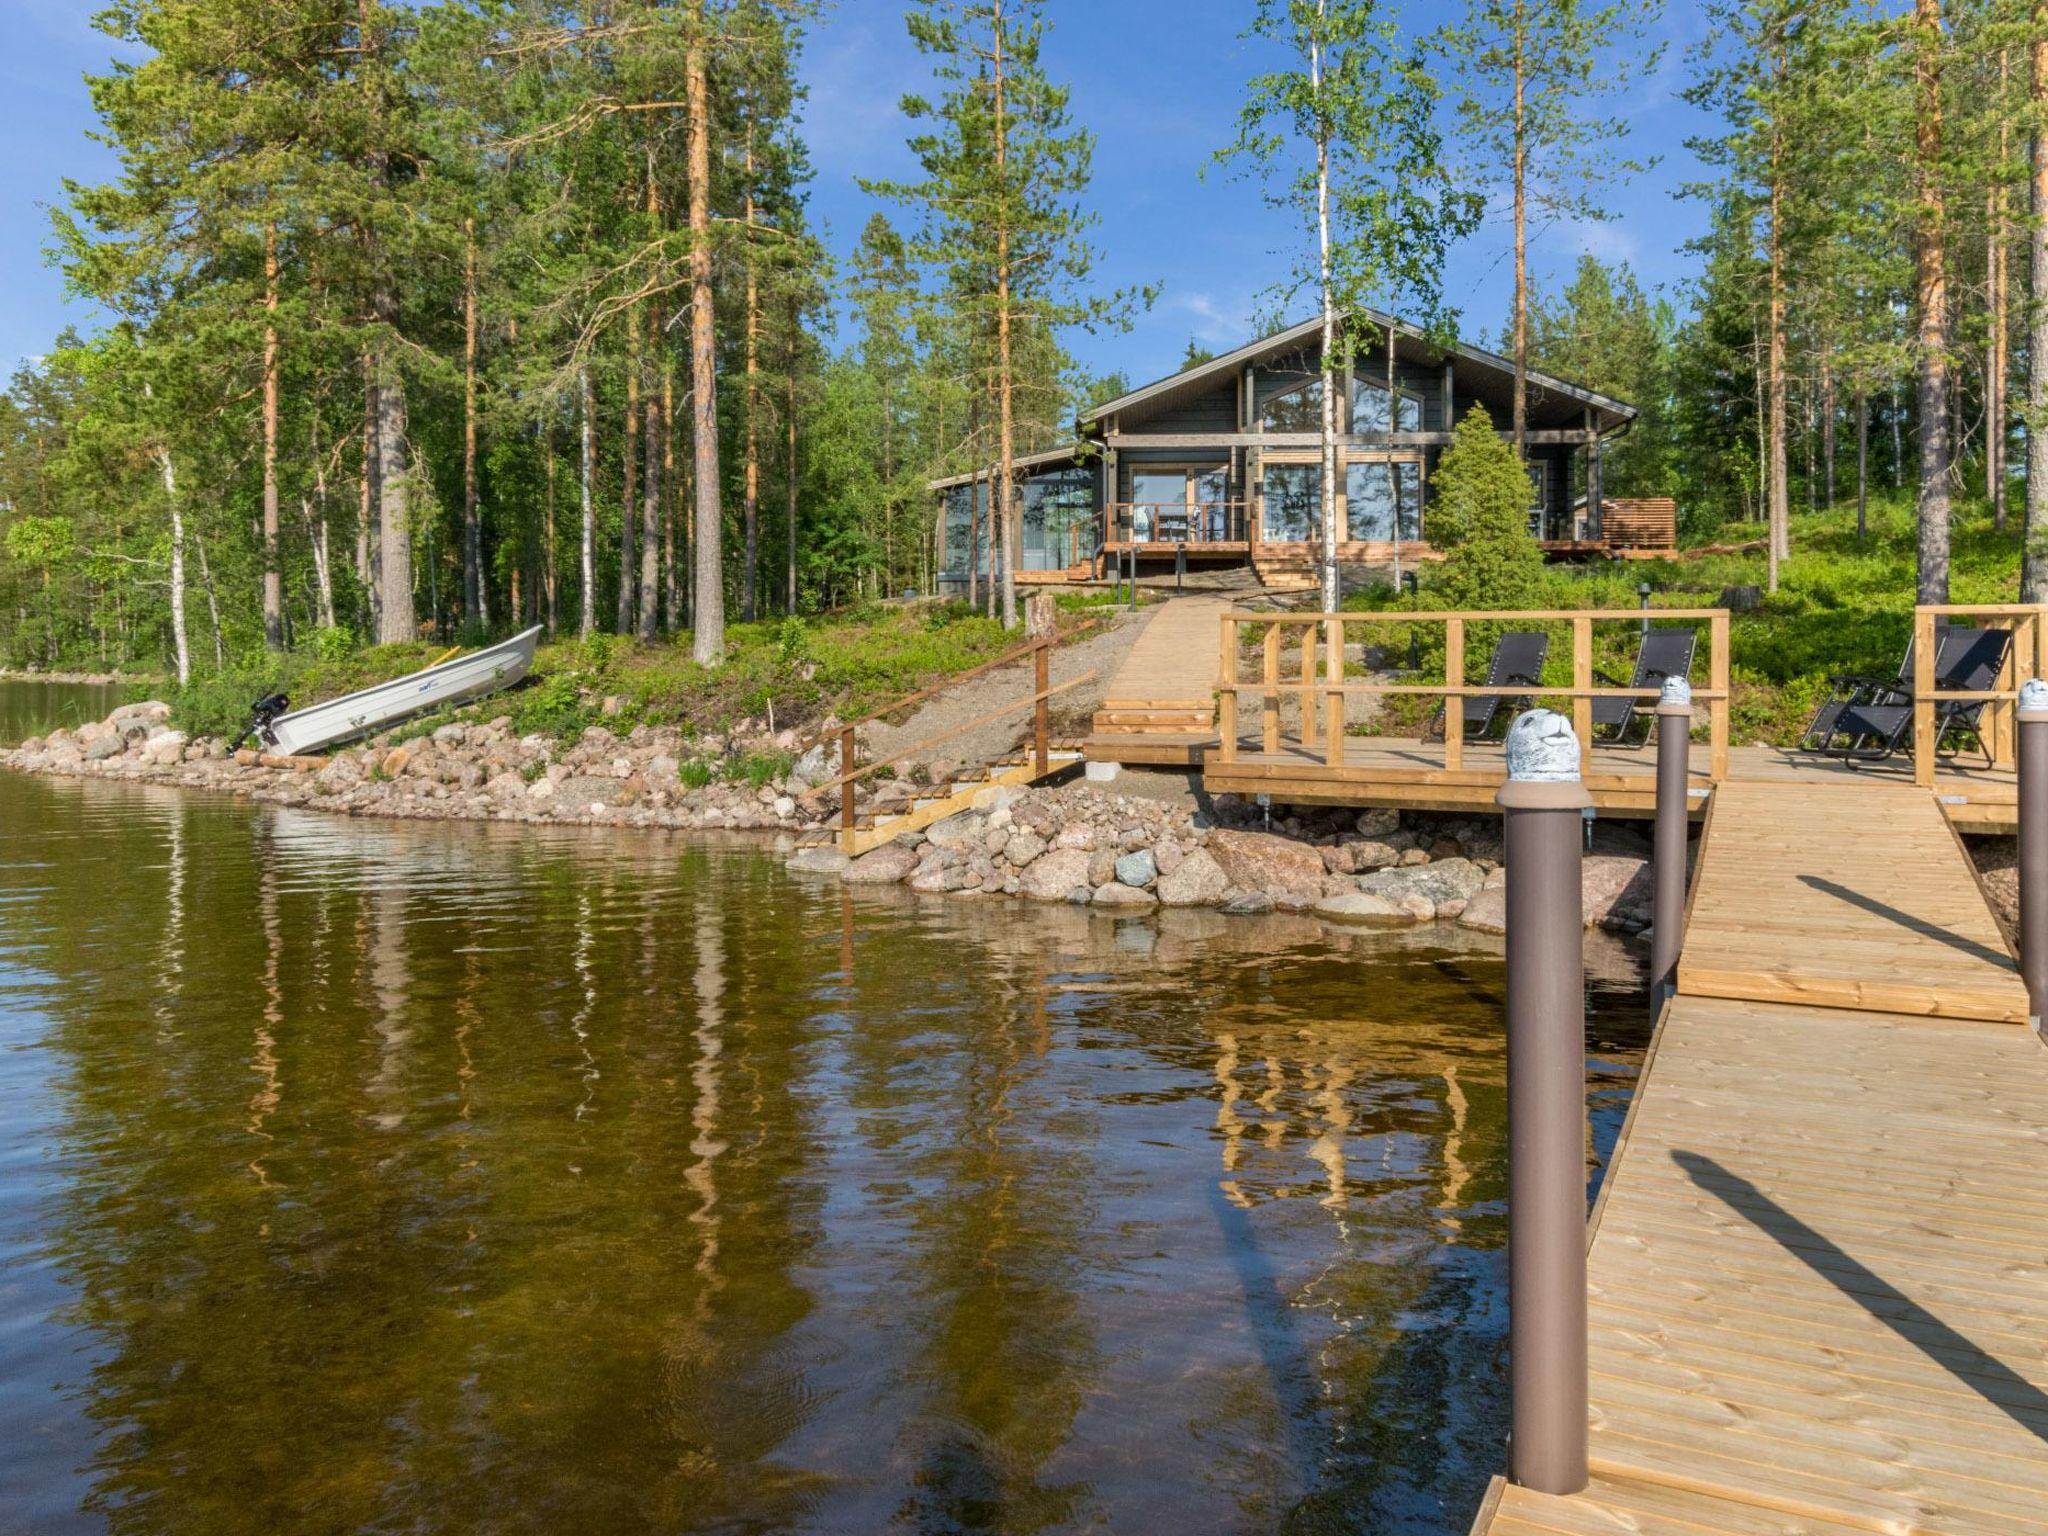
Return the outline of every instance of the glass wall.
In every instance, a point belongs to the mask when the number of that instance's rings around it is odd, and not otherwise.
[[[941,579],[965,582],[970,568],[970,542],[974,543],[974,568],[985,575],[989,568],[990,533],[988,515],[988,487],[985,481],[950,488],[945,491],[945,530],[943,560],[939,572]]]
[[[1422,487],[1420,465],[1412,461],[1381,461],[1351,462],[1347,467],[1347,511],[1348,537],[1355,541],[1391,541],[1395,536],[1397,505],[1400,539],[1413,542],[1421,538]]]
[[[1388,430],[1388,395],[1384,381],[1362,376],[1354,376],[1351,389],[1351,432],[1362,433]],[[1422,405],[1418,396],[1398,391],[1399,415],[1398,431],[1422,431]]]
[[[1261,538],[1273,542],[1308,541],[1319,534],[1322,506],[1320,466],[1313,464],[1281,463],[1265,465],[1262,473],[1263,515]]]
[[[1021,485],[1022,545],[1019,556],[1020,570],[1052,570],[1092,559],[1101,540],[1095,502],[1093,469],[1079,466],[1034,476]]]
[[[1227,469],[1222,466],[1131,467],[1130,496],[1121,534],[1137,542],[1200,542],[1230,539]]]

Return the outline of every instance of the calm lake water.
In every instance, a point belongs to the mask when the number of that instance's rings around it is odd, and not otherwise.
[[[1463,1533],[1504,1435],[1503,1087],[1498,952],[1445,934],[1332,941],[1317,923],[1180,914],[1141,921],[798,880],[761,848],[626,833],[356,822],[182,792],[0,775],[0,1530],[31,1532],[1165,1532]],[[1589,1045],[1595,1149],[1611,1147],[1644,1039],[1639,973],[1609,955]]]

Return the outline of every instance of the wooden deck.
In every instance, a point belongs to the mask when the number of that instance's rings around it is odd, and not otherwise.
[[[1195,745],[1204,756],[1204,784],[1211,792],[1268,793],[1279,803],[1384,806],[1490,815],[1505,774],[1504,750],[1499,743],[1465,743],[1463,768],[1446,770],[1443,743],[1377,736],[1347,738],[1344,763],[1334,769],[1323,763],[1319,750],[1284,741],[1277,752],[1265,752],[1258,737],[1241,736],[1235,762],[1224,763],[1212,749],[1219,743],[1213,733]],[[1905,757],[1859,768],[1813,754],[1761,746],[1730,748],[1730,777],[1783,784],[1912,787],[1912,763]],[[2017,790],[2012,771],[1950,765],[1937,781],[1934,801],[1957,828],[1974,833],[2008,833],[2015,829]],[[1645,818],[1654,811],[1654,749],[1594,748],[1586,782],[1601,815]],[[1696,797],[1704,801],[1709,784],[1708,747],[1695,742],[1690,754]]]
[[[1666,1010],[1590,1230],[1591,1486],[1562,1499],[1495,1482],[1473,1528],[1484,1536],[1759,1536],[1769,1533],[2048,1533],[2048,1051],[2029,1028],[2016,973],[1960,847],[1927,790],[1872,778],[1772,782],[1738,775],[1716,789],[1680,966],[1680,992]]]

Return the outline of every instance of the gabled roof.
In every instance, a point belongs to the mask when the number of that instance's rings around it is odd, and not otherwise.
[[[1156,410],[1211,391],[1235,376],[1247,364],[1257,365],[1320,341],[1321,322],[1318,316],[1146,385],[1084,412],[1078,420],[1084,434],[1109,419],[1143,406]],[[1429,340],[1419,328],[1379,311],[1362,307],[1350,312],[1381,331],[1389,328],[1431,360],[1439,360],[1447,353],[1459,364],[1458,377],[1464,388],[1484,398],[1494,392],[1485,385],[1512,390],[1513,363],[1499,355],[1462,342],[1445,347]],[[1627,424],[1639,413],[1633,405],[1531,368],[1527,373],[1532,409],[1544,395],[1592,409],[1602,432]]]

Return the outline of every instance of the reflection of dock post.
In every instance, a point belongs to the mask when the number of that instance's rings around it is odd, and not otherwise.
[[[1579,744],[1567,720],[1549,711],[1535,709],[1518,717],[1508,739],[1509,780],[1498,795],[1504,814],[1506,890],[1511,1408],[1510,1472],[1517,1484],[1564,1496],[1587,1486],[1588,1406],[1585,1167],[1582,813],[1592,802],[1579,776]]]
[[[1657,772],[1653,852],[1653,945],[1650,994],[1650,1015],[1654,1022],[1667,999],[1675,993],[1685,903],[1689,806],[1689,748],[1692,717],[1691,690],[1685,678],[1666,678],[1657,710]]]
[[[2048,997],[2048,682],[2030,678],[2020,689],[2017,715],[2018,743],[2018,906],[2021,972],[2028,991],[2030,1019],[2037,1031],[2042,1029],[2044,997]]]

